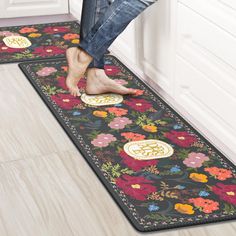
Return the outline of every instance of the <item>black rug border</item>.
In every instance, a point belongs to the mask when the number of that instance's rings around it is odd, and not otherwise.
[[[109,194],[115,201],[133,227],[139,232],[145,233],[156,232],[164,230],[169,230],[176,229],[181,227],[194,226],[200,226],[207,223],[215,223],[217,222],[222,223],[225,221],[231,221],[236,219],[236,215],[229,216],[222,218],[214,219],[200,220],[196,222],[187,222],[177,223],[173,225],[167,225],[153,226],[146,228],[139,224],[133,217],[129,210],[120,199],[104,177],[100,172],[100,170],[90,159],[86,158],[87,154],[84,150],[80,145],[77,140],[73,135],[71,131],[66,126],[63,119],[59,116],[45,96],[33,79],[29,75],[25,66],[34,64],[42,62],[48,62],[59,61],[56,59],[51,59],[47,58],[47,59],[36,60],[32,61],[24,62],[18,64],[19,67],[33,87],[56,119],[82,155],[93,171],[97,176],[100,181],[104,186]],[[151,87],[137,75],[133,72],[116,57],[110,54],[105,57],[110,57],[114,59],[120,63],[127,71],[135,77],[145,86],[155,94],[161,102],[169,108],[179,119],[185,123],[192,129],[214,150],[223,157],[225,162],[232,166],[236,167],[234,163],[220,150],[213,145],[207,138],[190,123],[186,120],[170,105],[159,95],[157,90]],[[65,61],[66,59],[65,57],[60,59]]]
[[[0,61],[0,65],[16,63],[28,62],[32,62],[42,60],[60,59],[64,58],[65,56],[64,52],[63,54],[62,54],[55,56],[48,57],[42,58],[34,58],[36,59],[30,58],[21,59],[17,60],[17,59],[9,61]],[[27,24],[11,26],[0,27],[0,30],[3,29],[13,28],[26,26],[30,26],[47,25],[53,25],[65,23],[73,23],[79,26],[80,28],[80,22],[75,20],[71,21],[67,21],[51,22],[47,23],[31,24]]]

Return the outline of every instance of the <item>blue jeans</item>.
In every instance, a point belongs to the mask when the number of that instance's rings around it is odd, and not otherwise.
[[[158,0],[84,0],[83,5],[81,23],[81,29],[80,33],[81,39],[78,47],[86,51],[89,55],[93,57],[93,61],[90,63],[89,68],[93,68],[94,67],[104,69],[104,55],[108,48],[120,33],[122,33],[129,23],[135,18],[149,6]]]

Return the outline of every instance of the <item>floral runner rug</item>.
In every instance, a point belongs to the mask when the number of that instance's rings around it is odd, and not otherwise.
[[[39,59],[60,57],[64,57],[65,51],[69,46],[78,45],[79,43],[79,36],[80,28],[79,24],[74,21],[68,22],[50,23],[44,24],[28,25],[20,26],[4,27],[0,27],[0,64],[5,63],[21,62],[23,61]]]
[[[65,59],[47,60],[21,63],[20,67],[46,104],[102,182],[113,198],[136,229],[144,232],[227,220],[236,219],[236,175],[235,166],[201,134],[185,120],[151,88],[141,80],[116,58],[111,55],[107,55],[105,69],[108,76],[120,84],[137,89],[136,95],[124,95],[106,94],[93,96],[85,94],[86,78],[80,79],[78,86],[82,92],[82,96],[75,98],[68,93],[65,83],[66,72],[68,68]]]

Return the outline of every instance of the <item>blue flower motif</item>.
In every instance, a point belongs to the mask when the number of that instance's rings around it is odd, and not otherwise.
[[[61,35],[59,34],[54,34],[54,37],[61,37]]]
[[[180,168],[180,166],[176,166],[178,165],[175,166],[170,169],[170,172],[175,173],[181,171]]]
[[[175,130],[183,128],[182,127],[182,126],[178,124],[175,124],[173,127]]]
[[[209,193],[206,191],[204,190],[199,192],[199,196],[204,197],[209,196]]]
[[[110,61],[106,60],[104,64],[107,65],[111,65],[113,63]]]
[[[119,107],[123,105],[120,103],[114,105],[115,107]]]
[[[148,206],[148,210],[151,212],[153,211],[157,211],[161,208],[160,207],[154,204],[152,204]]]
[[[75,111],[71,114],[74,116],[78,116],[82,113],[81,112]]]
[[[185,186],[181,185],[177,185],[176,188],[182,190],[180,189],[185,189]]]

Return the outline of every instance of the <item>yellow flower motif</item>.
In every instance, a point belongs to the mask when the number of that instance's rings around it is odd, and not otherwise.
[[[43,34],[37,33],[32,33],[28,35],[29,37],[34,38],[39,37]]]
[[[155,133],[153,132],[157,132],[157,126],[153,125],[145,125],[141,127],[143,128],[142,129],[148,132]]]
[[[206,175],[205,174],[191,173],[189,177],[190,178],[195,181],[197,182],[201,182],[204,183],[208,182],[208,179]]]
[[[78,39],[73,39],[71,42],[75,44],[77,44],[81,41]]]
[[[188,204],[184,204],[178,203],[176,204],[175,205],[175,210],[183,214],[187,214],[189,215],[194,214],[193,206],[192,206]]]
[[[235,193],[232,191],[228,192],[225,193],[230,196],[235,196]]]
[[[135,189],[140,189],[142,187],[138,184],[132,184],[131,187]]]
[[[94,110],[93,115],[99,117],[104,117],[102,118],[107,117],[107,112],[103,111],[97,111],[99,110],[95,111]]]

